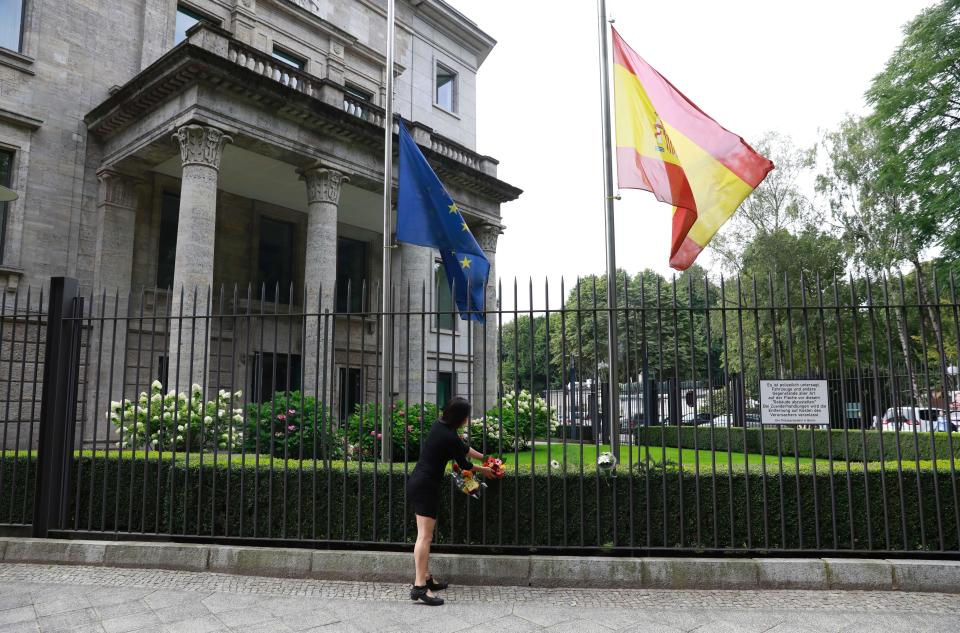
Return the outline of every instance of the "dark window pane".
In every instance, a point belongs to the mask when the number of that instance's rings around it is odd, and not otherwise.
[[[436,325],[438,329],[453,330],[455,327],[455,312],[453,299],[449,283],[442,263],[437,262],[434,264],[435,272],[437,319]]]
[[[291,223],[274,220],[265,217],[260,219],[260,232],[258,262],[258,285],[265,286],[265,296],[267,301],[277,301],[281,303],[289,303],[291,286],[293,279],[293,251],[294,227]],[[279,286],[279,295],[276,294]]]
[[[12,184],[13,153],[9,151],[0,150],[0,185],[10,188]],[[5,249],[5,241],[7,218],[9,203],[5,202],[0,202],[0,261],[2,261]]]
[[[450,372],[439,372],[437,386],[437,405],[441,410],[445,407],[454,394],[454,374]]]
[[[0,0],[0,47],[19,52],[21,43],[22,22],[23,8],[23,0]]]
[[[362,373],[360,368],[339,368],[339,408],[340,420],[344,421],[356,411],[357,406],[362,403]]]
[[[178,6],[176,15],[175,36],[175,45],[186,39],[186,31],[205,18],[187,8],[182,6]]]
[[[272,56],[288,65],[300,70],[303,70],[306,64],[305,60],[293,54],[287,52],[274,46],[272,50]]]
[[[436,104],[452,112],[456,112],[456,83],[457,75],[452,71],[438,64],[436,74]]]
[[[337,312],[361,312],[364,308],[364,282],[367,277],[367,243],[347,238],[338,238],[337,265]]]
[[[168,381],[168,367],[167,356],[163,355],[159,355],[157,361],[157,371],[156,378],[162,385],[166,386]]]
[[[298,391],[301,389],[301,355],[263,353],[254,353],[253,363],[252,382],[250,391],[253,402],[268,402],[276,392]]]
[[[373,94],[350,84],[346,84],[343,91],[349,96],[361,101],[372,102]]]
[[[164,192],[162,196],[161,209],[161,218],[158,247],[157,288],[173,288],[180,196],[169,192]]]

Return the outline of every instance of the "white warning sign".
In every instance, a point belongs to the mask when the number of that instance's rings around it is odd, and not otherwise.
[[[760,391],[761,421],[763,425],[819,425],[828,426],[830,422],[829,417],[828,385],[826,380],[760,380]]]

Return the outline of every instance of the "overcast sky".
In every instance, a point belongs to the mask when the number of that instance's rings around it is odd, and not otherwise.
[[[561,274],[569,281],[579,274],[602,273],[605,268],[596,1],[590,0],[447,0],[499,41],[480,71],[478,93],[478,151],[498,158],[500,178],[525,190],[520,199],[502,206],[506,232],[498,241],[497,274],[505,283],[533,276],[540,297],[545,276],[558,286]],[[759,0],[650,2],[633,0],[608,0],[608,10],[622,36],[635,50],[721,125],[753,142],[769,129],[789,135],[800,145],[811,146],[847,114],[865,111],[863,93],[902,39],[902,26],[933,0],[808,0],[801,2]],[[647,192],[624,190],[616,206],[617,264],[633,274],[648,267],[669,275],[670,207],[659,203]],[[709,248],[698,261],[709,268]],[[551,308],[560,296],[551,293]]]

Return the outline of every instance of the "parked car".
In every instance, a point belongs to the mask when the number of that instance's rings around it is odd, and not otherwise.
[[[938,419],[937,424],[937,430],[943,432],[951,431],[952,432],[957,432],[960,428],[960,411],[952,411],[948,414],[945,410]]]
[[[683,426],[690,426],[706,424],[710,424],[714,419],[718,417],[717,415],[709,412],[700,412],[696,413],[690,413],[682,416],[680,424]]]
[[[698,423],[698,426],[711,426],[724,427],[728,426],[741,428],[745,425],[750,428],[757,428],[761,426],[761,416],[756,413],[745,413],[742,421],[731,414],[718,414],[708,421]]]
[[[944,417],[944,413],[941,409],[931,408],[899,407],[887,409],[881,419],[881,428],[885,431],[911,431],[916,430],[920,432],[941,431],[947,431],[947,423]]]

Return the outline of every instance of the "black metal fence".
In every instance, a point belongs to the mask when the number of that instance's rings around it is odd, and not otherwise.
[[[142,291],[131,296],[81,296],[74,281],[54,279],[51,288],[1,298],[0,410],[4,450],[0,455],[0,525],[33,525],[37,535],[266,542],[315,546],[398,546],[412,542],[416,532],[404,485],[418,457],[420,442],[449,396],[464,395],[473,401],[470,446],[506,461],[506,477],[488,482],[477,500],[445,487],[437,539],[440,546],[501,551],[819,553],[886,555],[960,555],[960,507],[958,503],[960,310],[954,281],[889,279],[713,281],[688,275],[669,282],[650,274],[618,279],[619,376],[607,376],[605,359],[607,318],[603,280],[591,278],[560,289],[563,305],[551,306],[549,287],[498,288],[496,305],[481,322],[457,319],[441,287],[398,287],[390,310],[363,311],[379,289],[349,286],[342,292],[226,288],[191,292]],[[760,382],[768,380],[805,380],[821,384],[827,407],[819,416],[782,424],[761,406]],[[380,403],[380,332],[395,328],[393,399]],[[612,455],[611,409],[619,412],[619,455]],[[612,379],[618,384],[616,403],[609,395]]]

